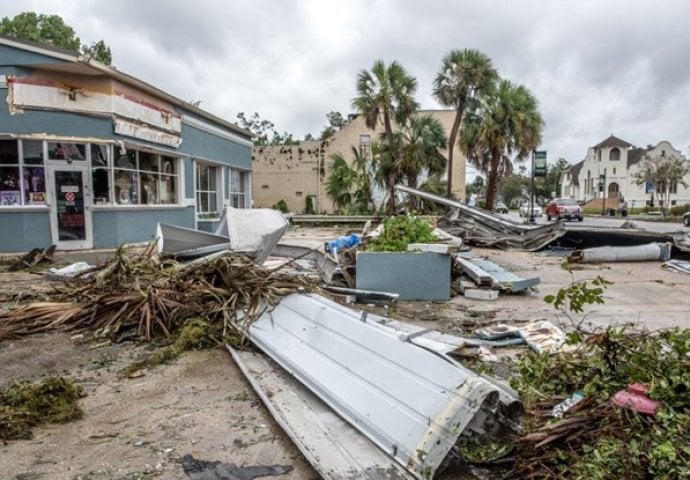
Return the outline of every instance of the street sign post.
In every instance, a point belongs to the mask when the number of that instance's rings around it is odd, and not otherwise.
[[[547,151],[539,151],[533,150],[532,155],[532,165],[531,186],[529,208],[530,208],[529,217],[529,223],[535,223],[533,205],[534,207],[534,177],[546,177],[547,161]]]

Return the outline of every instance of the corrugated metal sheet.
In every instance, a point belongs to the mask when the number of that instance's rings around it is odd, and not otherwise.
[[[366,322],[367,314],[349,309],[319,296],[294,294],[284,298],[272,312],[263,314],[249,329],[249,339],[346,420],[418,478],[431,478],[460,435],[475,423],[487,423],[497,409],[500,394],[493,384],[473,372],[462,369],[435,353],[412,344],[392,333]]]
[[[294,378],[263,354],[246,351],[241,351],[228,347],[232,356],[274,418],[324,480],[412,480],[413,476],[364,436],[333,412],[328,406]]]
[[[156,244],[158,253],[164,255],[170,255],[178,257],[197,257],[224,250],[229,249],[230,245],[229,238],[202,231],[174,225],[171,225],[159,222],[156,229]]]
[[[449,207],[451,211],[444,225],[439,224],[439,227],[448,233],[459,237],[469,244],[507,249],[516,249],[530,251],[540,250],[553,241],[561,237],[565,232],[565,228],[561,222],[552,223],[535,226],[527,225],[515,222],[483,209],[472,207],[456,201],[401,185],[395,185],[396,190]]]
[[[224,211],[217,228],[215,234],[229,237],[232,246],[232,250],[247,253],[255,259],[255,263],[262,264],[270,254],[288,228],[288,222],[280,211],[269,209],[242,209],[227,207]]]

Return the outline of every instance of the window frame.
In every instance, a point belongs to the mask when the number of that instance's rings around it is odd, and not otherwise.
[[[224,166],[217,163],[207,161],[199,159],[195,159],[194,177],[195,213],[198,219],[219,219],[224,206],[225,191],[224,193],[224,170]],[[203,169],[209,169],[209,173],[212,168],[215,173],[215,190],[210,188],[211,186],[210,176],[207,174],[207,189],[201,189],[201,173]],[[206,196],[207,211],[201,211],[202,201],[202,196]],[[211,201],[211,195],[215,195],[215,209],[210,209]]]

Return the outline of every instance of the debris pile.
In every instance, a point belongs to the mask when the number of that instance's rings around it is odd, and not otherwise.
[[[600,333],[571,335],[571,341],[580,348],[572,352],[562,352],[549,356],[528,353],[522,357],[517,366],[519,373],[510,383],[521,395],[527,409],[526,432],[516,440],[512,458],[514,466],[506,477],[532,479],[583,478],[688,478],[690,474],[690,371],[690,330],[672,330],[656,333],[639,333],[611,328]],[[638,402],[621,402],[621,392],[631,390],[645,392],[650,398],[643,406],[655,401],[661,406],[655,415],[653,409],[633,408]],[[551,412],[556,405],[579,390],[585,397],[565,411],[559,419],[552,418]]]
[[[182,265],[176,262],[159,260],[150,247],[140,254],[131,256],[121,247],[109,263],[91,270],[90,282],[71,283],[54,291],[49,302],[37,302],[20,305],[0,314],[0,340],[52,330],[73,331],[93,331],[99,336],[119,341],[130,338],[148,340],[156,336],[168,336],[189,317],[202,317],[211,322],[223,322],[227,325],[239,325],[243,330],[266,309],[277,303],[281,297],[301,289],[313,289],[313,284],[307,277],[297,277],[259,267],[245,255],[228,252],[205,261]]]

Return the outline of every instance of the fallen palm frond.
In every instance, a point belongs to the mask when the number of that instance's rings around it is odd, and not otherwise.
[[[223,321],[225,328],[237,329],[244,335],[246,330],[259,315],[277,303],[281,297],[301,289],[309,289],[314,286],[309,279],[266,269],[256,265],[244,255],[229,253],[209,261],[181,268],[175,262],[167,261],[161,262],[148,247],[142,254],[129,257],[123,249],[119,249],[112,260],[97,270],[92,270],[86,282],[70,284],[49,294],[51,301],[31,303],[19,306],[0,314],[0,339],[14,337],[53,330],[74,331],[90,330],[115,340],[127,338],[150,339],[157,336],[168,336],[189,317],[199,317],[211,322]]]

